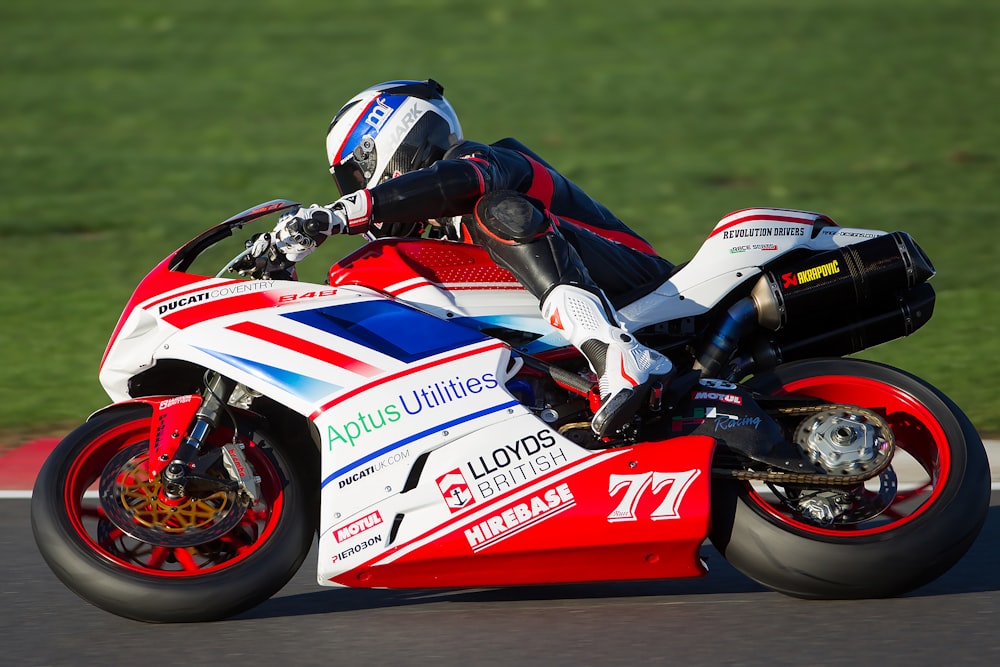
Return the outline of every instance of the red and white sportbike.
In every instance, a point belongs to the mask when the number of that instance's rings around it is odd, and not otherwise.
[[[758,208],[730,214],[716,226],[695,256],[652,293],[619,311],[624,327],[671,358],[680,373],[662,392],[657,387],[620,438],[598,441],[588,425],[598,401],[585,360],[540,317],[537,301],[478,247],[438,240],[398,239],[371,242],[334,264],[324,285],[268,276],[247,249],[218,271],[233,251],[208,250],[253,220],[296,206],[280,199],[248,210],[208,230],[166,258],[139,284],[113,332],[99,376],[113,402],[67,436],[47,461],[34,488],[31,511],[37,545],[55,574],[79,596],[117,615],[155,622],[217,619],[244,611],[274,595],[297,571],[319,534],[317,577],[322,585],[365,587],[456,587],[696,577],[708,572],[700,553],[707,538],[735,568],[776,591],[807,599],[893,596],[926,584],[949,569],[970,548],[988,513],[990,486],[985,450],[968,418],[941,392],[902,370],[844,356],[911,333],[930,319],[934,301],[932,264],[908,234],[839,227],[823,214]],[[214,267],[204,276],[192,266],[204,252]]]

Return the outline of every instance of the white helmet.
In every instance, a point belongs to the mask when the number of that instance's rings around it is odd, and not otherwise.
[[[342,195],[375,185],[406,172],[425,167],[442,158],[447,149],[463,137],[456,113],[443,95],[443,86],[431,79],[424,81],[401,80],[382,83],[362,91],[347,102],[333,118],[327,133],[327,151],[330,170]]]

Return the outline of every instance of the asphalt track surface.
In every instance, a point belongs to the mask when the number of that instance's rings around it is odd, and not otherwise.
[[[989,518],[976,544],[952,570],[923,588],[897,599],[852,601],[802,601],[768,591],[735,571],[707,544],[704,549],[711,571],[705,578],[673,581],[495,589],[378,591],[322,588],[315,583],[315,550],[293,580],[275,597],[241,616],[217,623],[150,625],[115,617],[77,598],[52,576],[38,553],[31,536],[28,499],[8,496],[0,500],[0,628],[0,666],[129,664],[316,665],[512,665],[968,665],[1000,665],[1000,495],[995,474]]]

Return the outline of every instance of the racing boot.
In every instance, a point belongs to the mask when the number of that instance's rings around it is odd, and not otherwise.
[[[636,338],[615,324],[614,312],[601,294],[574,285],[558,284],[546,295],[541,305],[542,315],[582,353],[599,379],[601,405],[590,424],[596,435],[603,438],[613,435],[627,425],[648,395],[650,389],[656,381],[665,384],[673,368],[670,360],[658,352],[640,344]]]

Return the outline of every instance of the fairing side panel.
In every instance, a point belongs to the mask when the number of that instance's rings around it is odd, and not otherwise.
[[[321,550],[332,526],[401,492],[414,470],[425,464],[423,455],[455,442],[472,433],[485,442],[492,426],[526,415],[538,429],[541,424],[505,388],[510,351],[500,343],[485,341],[425,359],[398,372],[375,378],[319,406],[313,416],[321,437],[322,474]],[[417,494],[407,494],[409,500]]]
[[[482,460],[490,461],[497,443],[487,443],[470,452],[478,443],[459,441],[431,452],[418,487],[346,517],[321,537],[318,577],[320,584],[379,587],[503,585],[698,576],[706,572],[697,552],[709,529],[710,462],[715,440],[698,436],[593,453],[581,450],[503,493],[483,496],[471,471],[483,472]],[[568,447],[557,437],[539,460],[550,462]],[[507,442],[531,430],[524,421],[513,423]],[[456,491],[470,500],[457,508]],[[510,473],[510,465],[496,472]],[[485,489],[495,490],[487,479]]]

